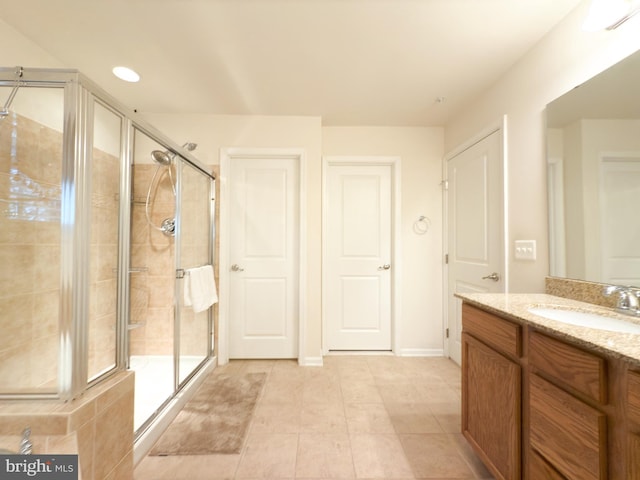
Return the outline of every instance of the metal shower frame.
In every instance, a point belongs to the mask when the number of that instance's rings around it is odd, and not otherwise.
[[[57,394],[0,394],[0,399],[43,398],[73,399],[90,387],[117,372],[126,369],[128,360],[127,327],[129,318],[131,187],[131,170],[134,154],[134,134],[136,130],[144,134],[210,178],[210,200],[209,262],[213,264],[213,251],[215,231],[215,178],[197,158],[158,130],[142,120],[135,118],[136,114],[78,71],[70,69],[19,68],[20,72],[20,90],[35,87],[64,88],[63,149],[61,187],[61,221],[60,306],[59,315],[60,337]],[[116,336],[116,360],[114,368],[93,379],[88,380],[88,336],[87,321],[89,317],[90,211],[86,206],[91,204],[91,158],[93,147],[94,101],[121,118],[120,187],[117,281],[118,285]],[[0,67],[0,87],[14,87],[16,83],[16,67]],[[209,310],[207,360],[212,354],[212,337],[213,317]],[[174,342],[174,360],[178,355],[179,342]],[[177,374],[174,391],[180,386]]]

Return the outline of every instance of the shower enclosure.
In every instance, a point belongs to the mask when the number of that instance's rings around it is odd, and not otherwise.
[[[0,68],[0,208],[0,263],[0,398],[45,398],[72,399],[117,371],[127,368],[136,369],[136,430],[143,430],[155,415],[213,355],[213,321],[211,309],[198,313],[183,306],[183,276],[190,268],[213,263],[214,177],[193,155],[194,143],[180,146],[144,122],[77,71],[17,68]],[[139,392],[151,393],[151,398],[139,398]]]

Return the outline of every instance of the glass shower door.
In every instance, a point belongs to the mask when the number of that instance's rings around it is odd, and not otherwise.
[[[176,242],[175,237],[162,231],[161,226],[165,220],[174,218],[176,210],[175,183],[175,162],[159,163],[154,159],[166,149],[141,131],[136,130],[134,162],[132,168],[132,179],[129,284],[129,309],[128,342],[129,368],[135,371],[135,383],[134,429],[138,431],[175,393],[174,356],[174,314],[175,256]]]
[[[212,182],[210,178],[191,165],[181,161],[179,177],[179,212],[177,220],[178,244],[178,271],[185,275],[177,284],[178,297],[177,306],[179,310],[176,337],[179,343],[178,368],[178,383],[182,384],[209,355],[211,334],[209,330],[210,320],[209,309],[197,312],[190,306],[185,306],[184,290],[191,269],[212,264],[211,232]]]

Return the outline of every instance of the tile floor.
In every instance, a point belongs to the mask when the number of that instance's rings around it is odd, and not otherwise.
[[[235,455],[145,457],[137,466],[134,473],[135,480],[286,479],[456,479],[492,479],[490,475],[473,453],[460,433],[460,368],[445,358],[402,358],[391,356],[326,356],[323,367],[299,367],[295,361],[234,361],[216,369],[214,373],[268,372],[268,377],[257,405],[242,453]]]

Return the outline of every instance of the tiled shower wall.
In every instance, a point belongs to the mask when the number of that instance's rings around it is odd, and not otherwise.
[[[0,337],[0,384],[14,392],[55,391],[57,386],[59,334],[60,281],[60,214],[62,158],[62,136],[60,132],[13,113],[0,122],[0,212],[2,217],[0,236],[0,327],[3,333]],[[91,207],[90,310],[89,327],[89,368],[90,376],[114,364],[115,354],[117,238],[118,232],[118,191],[119,187],[118,158],[94,149]]]
[[[146,199],[157,166],[149,164],[134,165],[132,180],[133,192],[131,238],[131,290],[130,294],[131,310],[131,325],[129,345],[131,355],[173,355],[175,272],[175,257],[174,238],[165,235],[148,224],[145,211]],[[198,258],[198,252],[208,251],[208,213],[204,206],[209,200],[208,181],[196,185],[187,183],[183,191],[183,224],[196,225],[199,230],[183,237],[183,265],[190,267],[205,263],[206,259]],[[165,218],[174,218],[175,202],[170,181],[165,169],[160,169],[150,194],[149,215],[154,225],[160,225]],[[183,308],[181,312],[181,355],[205,355],[203,338],[206,314],[195,315],[191,309]],[[218,309],[214,306],[214,320]],[[207,243],[201,243],[206,238]]]
[[[133,192],[131,231],[131,260],[130,321],[131,327],[129,341],[130,355],[173,355],[173,315],[175,273],[174,238],[165,235],[148,224],[145,211],[146,198],[156,167],[152,165],[139,164],[134,166],[132,178]],[[150,196],[149,215],[154,225],[160,225],[165,218],[174,218],[175,202],[170,181],[165,169],[161,169]]]
[[[58,361],[58,319],[60,288],[60,232],[59,211],[62,149],[61,134],[13,113],[0,121],[0,206],[2,218],[0,233],[0,327],[0,384],[3,392],[55,391]]]

